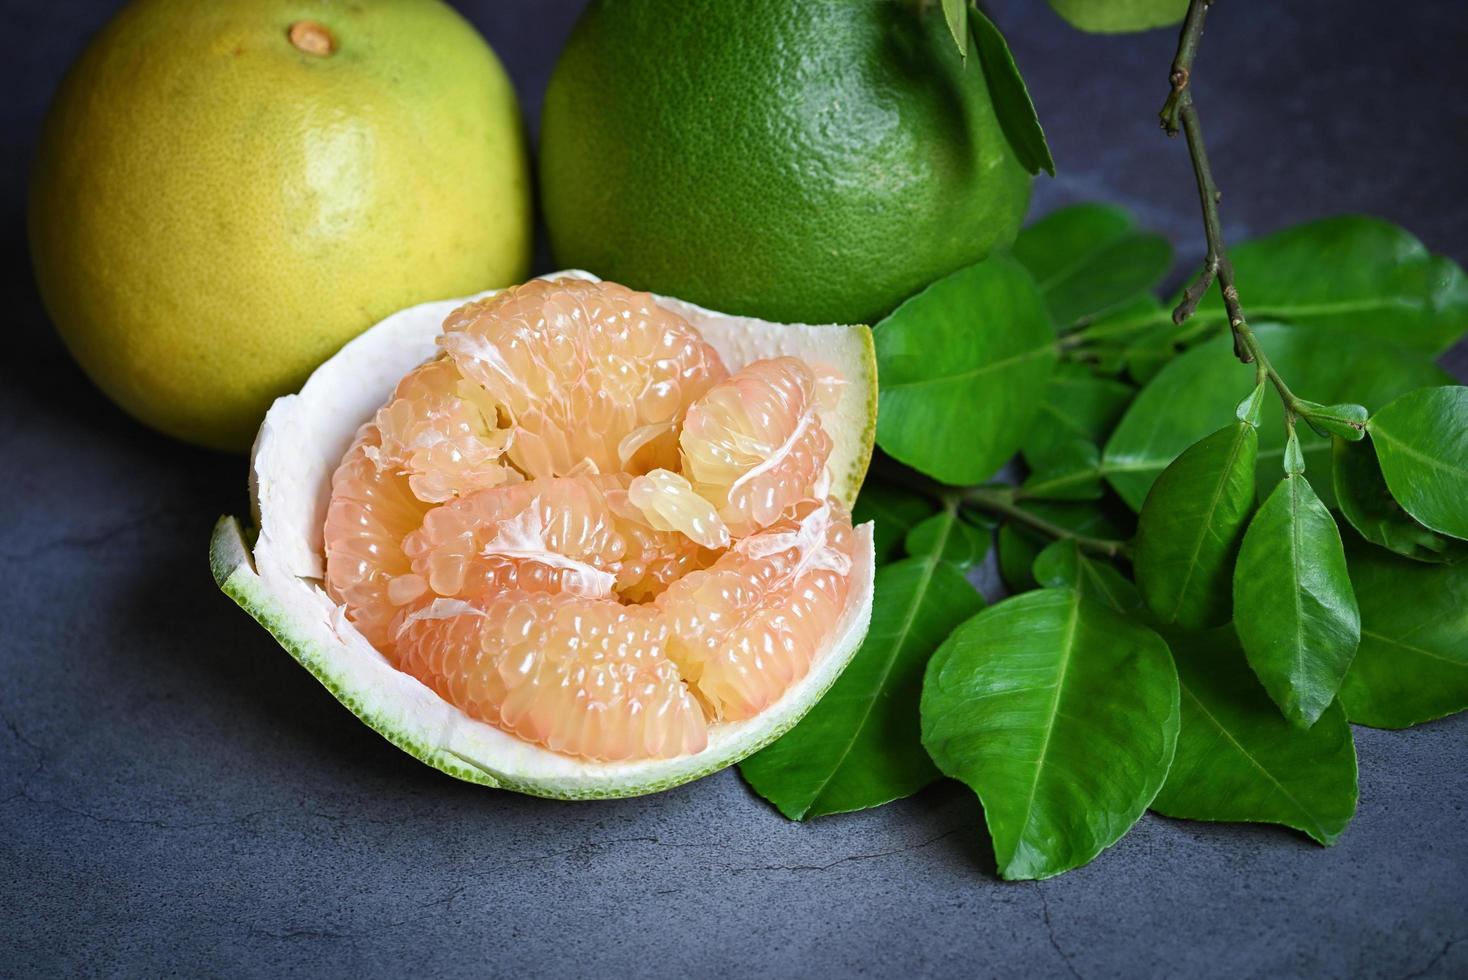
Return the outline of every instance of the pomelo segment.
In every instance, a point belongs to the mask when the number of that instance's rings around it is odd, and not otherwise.
[[[678,441],[682,462],[696,492],[717,505],[719,515],[731,535],[738,537],[769,525],[805,496],[823,473],[833,444],[818,420],[818,407],[834,405],[841,381],[820,381],[811,365],[795,357],[781,357],[755,361],[717,385],[690,406]]]
[[[258,538],[247,548],[239,523],[225,518],[216,529],[210,557],[220,586],[273,632],[286,648],[368,724],[422,760],[460,778],[547,796],[584,798],[632,795],[662,789],[722,768],[773,740],[801,716],[834,680],[859,644],[869,615],[872,566],[870,528],[840,530],[841,521],[824,518],[822,548],[809,549],[817,534],[807,529],[803,553],[799,525],[773,528],[748,538],[773,537],[774,543],[725,555],[721,560],[770,561],[782,554],[799,568],[800,588],[790,591],[790,600],[834,610],[836,622],[819,656],[794,659],[775,668],[783,692],[772,698],[738,681],[738,656],[705,658],[697,665],[712,678],[722,669],[732,678],[700,750],[696,724],[669,724],[652,750],[675,757],[597,763],[539,747],[462,712],[418,679],[395,668],[348,620],[323,587],[322,535],[332,474],[361,422],[373,417],[403,376],[432,354],[443,318],[466,301],[452,301],[413,308],[388,319],[352,343],[319,369],[300,394],[277,401],[257,439],[253,470]],[[790,355],[812,364],[829,363],[847,380],[820,421],[831,442],[830,493],[846,505],[854,498],[870,453],[875,403],[875,371],[869,332],[863,327],[785,326],[715,314],[687,304],[656,298],[656,305],[685,317],[732,372],[759,359]],[[587,737],[585,725],[568,725],[565,714],[525,711],[519,702],[505,698],[499,711],[520,711],[511,726],[569,750]],[[676,687],[661,688],[657,669],[630,662],[606,669],[633,679],[649,705],[674,717],[687,712]],[[685,592],[712,574],[682,566],[649,587],[649,599],[686,581]],[[418,623],[453,624],[466,616],[469,608],[430,604]],[[605,631],[643,628],[635,605],[620,607]],[[469,496],[509,493],[506,486],[471,491],[435,513],[469,505]],[[739,610],[751,622],[770,613],[753,601]],[[841,559],[850,562],[847,574],[835,577],[821,566]],[[833,592],[837,577],[847,586],[844,601]],[[800,556],[819,552],[826,556],[802,566]],[[554,657],[546,656],[539,669],[556,670]],[[769,655],[745,646],[745,654]]]
[[[529,479],[564,476],[589,463],[595,473],[639,472],[676,462],[677,425],[692,402],[728,373],[720,357],[682,317],[660,307],[648,296],[615,284],[573,279],[542,279],[463,305],[446,320],[440,344],[463,374],[512,417],[508,457]]]

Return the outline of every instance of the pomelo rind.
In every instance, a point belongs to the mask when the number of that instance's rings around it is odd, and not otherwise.
[[[860,646],[870,619],[874,566],[871,526],[858,527],[850,598],[831,645],[808,674],[767,710],[747,721],[712,725],[706,750],[676,759],[599,763],[558,755],[465,715],[411,675],[398,671],[361,636],[323,589],[322,531],[331,474],[359,426],[381,405],[401,376],[431,354],[444,317],[468,298],[417,305],[393,315],[347,344],[313,374],[299,394],[278,398],[262,424],[252,456],[251,485],[256,534],[252,547],[240,520],[223,516],[215,527],[210,549],[211,569],[220,588],[271,633],[289,653],[365,724],[414,757],[458,779],[545,797],[587,799],[634,796],[667,789],[722,769],[767,745],[793,726],[833,683]],[[870,332],[865,326],[785,325],[715,313],[681,301],[656,297],[658,303],[688,318],[733,369],[760,357],[791,355],[838,368],[848,381],[835,410],[822,419],[833,439],[831,493],[851,505],[870,459],[876,412],[876,368]],[[546,277],[597,278],[574,270]]]

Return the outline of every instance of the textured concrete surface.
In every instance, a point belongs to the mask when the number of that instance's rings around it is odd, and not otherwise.
[[[243,461],[178,447],[114,412],[72,365],[49,328],[30,283],[22,226],[24,176],[42,108],[64,67],[115,4],[74,0],[0,2],[6,97],[0,108],[0,225],[9,312],[0,380],[0,800],[0,975],[277,976],[291,970],[360,975],[649,975],[1280,976],[1411,977],[1468,975],[1468,716],[1397,734],[1358,730],[1362,804],[1353,826],[1329,851],[1278,828],[1183,823],[1150,817],[1090,866],[1043,885],[996,881],[976,801],[952,783],[875,811],[799,825],[785,822],[728,772],[659,797],[589,806],[548,803],[466,787],[416,764],[357,723],[212,586],[204,555],[213,518],[245,509]],[[1434,249],[1468,260],[1462,191],[1468,123],[1468,38],[1458,3],[1220,2],[1199,68],[1199,92],[1234,238],[1339,210],[1374,212],[1413,227]],[[1167,143],[1154,127],[1173,41],[1168,32],[1110,40],[1067,31],[1038,0],[993,3],[1033,87],[1063,175],[1038,184],[1037,208],[1093,197],[1124,202],[1197,258],[1196,206],[1181,143]],[[509,62],[532,114],[576,3],[486,1],[462,5]]]

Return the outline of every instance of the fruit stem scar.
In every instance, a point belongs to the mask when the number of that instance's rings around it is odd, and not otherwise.
[[[309,20],[301,20],[291,24],[288,30],[288,38],[293,46],[304,53],[319,57],[328,57],[336,51],[336,40],[329,30],[322,24]]]

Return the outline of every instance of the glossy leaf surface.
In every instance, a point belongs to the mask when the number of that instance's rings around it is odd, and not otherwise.
[[[1005,600],[960,626],[931,659],[924,682],[922,701],[923,743],[942,772],[969,785],[981,799],[1000,875],[1009,879],[1046,878],[1086,863],[1125,833],[1157,794],[1172,759],[1178,726],[1178,687],[1167,645],[1154,632],[1071,589],[1046,589]]]
[[[1217,429],[1220,420],[1232,416],[1241,390],[1254,381],[1254,367],[1240,364],[1233,356],[1229,337],[1220,336],[1177,357],[1158,373],[1132,403],[1106,445],[1102,462],[1103,474],[1129,506],[1139,510],[1153,481],[1181,451]],[[1412,388],[1447,383],[1450,379],[1423,354],[1358,338],[1347,344],[1337,330],[1263,325],[1254,330],[1276,368],[1298,393],[1326,402],[1355,401],[1375,410]],[[1282,410],[1277,397],[1264,398],[1259,424],[1258,487],[1264,493],[1277,482],[1284,445]],[[1300,434],[1310,480],[1327,503],[1331,500],[1329,442],[1307,430]]]
[[[1039,293],[1025,268],[1007,256],[996,255],[940,280],[905,302],[873,330],[881,380],[876,442],[891,456],[946,484],[963,485],[977,484],[994,473],[1016,452],[1037,412],[1056,359],[1053,329]]]
[[[1300,326],[1322,327],[1356,337],[1366,336],[1433,354],[1447,349],[1468,330],[1468,279],[1453,260],[1430,254],[1418,239],[1402,228],[1380,219],[1346,214],[1300,225],[1229,248],[1238,283],[1245,284],[1245,299],[1250,321],[1276,320]],[[1223,325],[1227,319],[1218,291],[1212,289],[1194,316]],[[1293,375],[1286,375],[1301,396],[1327,401],[1317,392],[1295,386]],[[1329,396],[1329,400],[1362,400],[1351,396]]]
[[[1385,482],[1373,446],[1361,443],[1350,443],[1336,439],[1332,454],[1332,477],[1337,505],[1351,526],[1369,542],[1403,556],[1420,561],[1438,563],[1468,560],[1468,543],[1441,535],[1425,527],[1404,510],[1393,498]]]
[[[1134,562],[1137,583],[1148,606],[1160,622],[1198,630],[1227,622],[1232,612],[1232,576],[1234,561],[1256,501],[1255,471],[1259,431],[1249,422],[1235,421],[1190,447],[1165,469],[1151,488],[1139,515]]]
[[[1156,286],[1172,266],[1172,247],[1165,237],[1139,230],[1132,215],[1119,207],[1096,203],[1083,203],[1056,210],[1020,232],[1011,252],[1033,274],[1056,324],[1062,326],[1111,311]]]
[[[1233,578],[1234,622],[1249,663],[1284,716],[1299,727],[1311,727],[1334,700],[1360,640],[1360,618],[1339,532],[1331,515],[1302,475],[1293,473],[1280,482],[1252,518],[1241,545]]]
[[[877,563],[881,564],[901,558],[905,553],[904,541],[908,532],[937,510],[936,504],[925,495],[869,478],[862,487],[852,511],[853,526],[870,521],[874,523],[874,544]]]
[[[1092,33],[1120,33],[1141,31],[1176,24],[1185,16],[1188,0],[1049,0],[1050,4],[1059,14],[1076,27]]]
[[[1395,499],[1412,517],[1430,529],[1461,539],[1468,539],[1468,386],[1441,386],[1410,391],[1378,410],[1367,425],[1386,484]]]
[[[1034,562],[1033,573],[1036,580],[1042,587],[1057,588],[1072,588],[1086,598],[1095,600],[1119,613],[1128,614],[1136,612],[1141,604],[1141,598],[1135,585],[1107,560],[1087,554],[1073,539],[1062,539],[1054,542],[1043,549]]]
[[[1351,721],[1380,728],[1402,728],[1468,709],[1468,565],[1429,565],[1404,559],[1355,540],[1347,553],[1350,571],[1360,606],[1362,643],[1340,689],[1340,698]]]
[[[1231,628],[1173,638],[1170,644],[1179,676],[1181,695],[1181,721],[1176,754],[1165,784],[1151,808],[1166,816],[1196,820],[1279,823],[1299,830],[1325,845],[1333,843],[1353,817],[1357,800],[1357,765],[1352,736],[1340,703],[1333,703],[1307,732],[1297,729],[1282,717],[1249,668]]]
[[[1077,442],[1101,445],[1123,415],[1137,389],[1117,380],[1097,377],[1081,365],[1061,364],[1051,378],[1037,416],[1020,450],[1032,470],[1043,468],[1072,451],[1070,447]]]
[[[1043,170],[1054,177],[1055,166],[1033,103],[1007,43],[998,29],[980,9],[971,3],[967,15],[968,25],[974,39],[983,73],[1000,127],[1021,165],[1033,175]]]
[[[908,553],[915,556],[935,555],[963,571],[982,562],[989,549],[991,539],[989,532],[976,527],[950,512],[940,511],[912,528],[906,536],[905,547]]]
[[[982,598],[954,564],[939,557],[949,551],[948,538],[966,524],[949,509],[920,526],[933,528],[932,536],[923,539],[927,551],[877,569],[871,625],[861,648],[830,690],[800,722],[776,742],[740,763],[740,770],[752,787],[791,820],[872,807],[912,794],[939,776],[921,745],[918,709],[923,674],[928,658],[955,627],[985,607]]]

